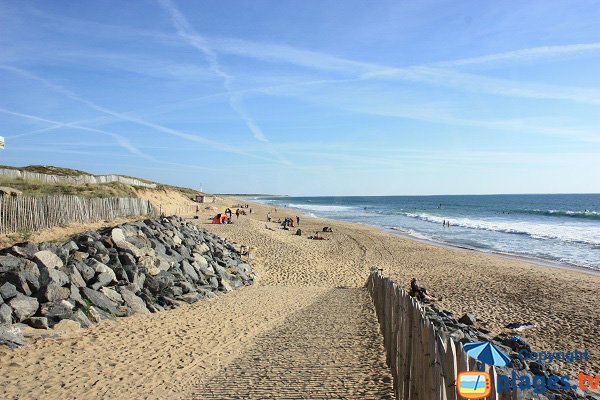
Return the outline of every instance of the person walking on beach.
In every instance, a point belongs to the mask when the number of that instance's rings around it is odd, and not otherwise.
[[[240,211],[239,209],[236,209],[236,219],[239,219]]]
[[[296,216],[296,220],[298,227],[300,224],[300,217],[298,216]]]
[[[249,212],[250,216],[252,214],[252,210],[250,207]]]
[[[269,211],[267,214],[267,221],[270,222],[271,222],[271,214]]]

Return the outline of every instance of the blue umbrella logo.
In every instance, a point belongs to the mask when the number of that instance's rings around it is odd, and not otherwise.
[[[507,355],[491,342],[474,342],[465,344],[463,347],[468,356],[476,360],[489,365],[501,367],[507,366],[511,361],[508,355]]]

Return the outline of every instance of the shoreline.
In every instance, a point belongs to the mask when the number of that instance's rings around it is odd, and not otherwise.
[[[554,260],[509,253],[504,253],[456,244],[417,237],[403,231],[371,224],[359,222],[354,222],[319,216],[311,212],[312,215],[308,215],[301,209],[291,207],[279,206],[277,208],[293,210],[307,218],[316,218],[324,220],[360,225],[381,230],[386,233],[398,236],[406,240],[410,240],[427,245],[432,245],[437,247],[455,249],[474,252],[486,255],[490,255],[517,261],[526,262],[543,267],[554,268],[583,273],[595,276],[600,276],[600,269],[595,269],[587,267]],[[247,202],[257,204],[263,206],[270,206],[275,207],[270,204],[254,202],[259,198],[255,197],[252,199],[242,199]]]

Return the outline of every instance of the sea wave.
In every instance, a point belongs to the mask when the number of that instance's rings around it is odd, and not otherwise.
[[[553,224],[516,221],[509,221],[511,222],[463,218],[452,218],[433,215],[425,213],[405,213],[406,216],[429,222],[440,224],[444,221],[449,222],[451,226],[457,226],[465,228],[500,232],[504,233],[525,235],[539,239],[549,239],[600,246],[600,227],[596,228],[558,225]]]
[[[509,212],[521,214],[538,215],[560,217],[581,218],[585,219],[600,220],[600,212],[586,210],[582,211],[560,210],[556,210],[552,209],[548,210],[536,209],[526,209],[524,210],[514,210]]]
[[[290,203],[286,205],[287,207],[305,210],[321,212],[338,212],[351,211],[356,209],[356,207],[348,206],[327,205],[305,204]]]

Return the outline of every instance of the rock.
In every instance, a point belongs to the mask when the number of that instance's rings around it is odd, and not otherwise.
[[[122,242],[126,240],[123,230],[119,228],[113,228],[111,232],[111,238],[113,242],[113,243]]]
[[[225,279],[222,279],[221,281],[221,285],[223,289],[223,291],[228,292],[232,291],[233,289],[230,282]]]
[[[111,288],[104,287],[100,289],[100,292],[110,299],[112,301],[116,303],[120,303],[124,300],[123,299],[119,293]]]
[[[28,296],[40,288],[39,277],[40,273],[37,265],[29,260],[21,259],[17,259],[19,262],[17,266],[11,267],[5,271],[4,281],[9,282],[14,285],[19,292]],[[1,260],[0,262],[0,270],[3,268]]]
[[[20,293],[9,301],[9,305],[13,310],[14,315],[17,322],[21,322],[35,314],[39,306],[38,300],[34,298],[23,295]]]
[[[42,291],[42,298],[49,302],[51,302],[68,299],[72,291],[67,287],[60,287],[53,283],[52,283],[45,287]]]
[[[82,263],[76,263],[75,265],[78,270],[85,281],[88,282],[94,278],[95,274],[95,269],[90,266],[86,264]]]
[[[48,268],[44,266],[40,266],[40,273],[39,280],[41,289],[42,288],[50,284],[54,284],[60,287],[66,285],[69,281],[69,277],[63,272],[57,269],[52,268]]]
[[[73,313],[73,305],[69,302],[65,300],[49,303],[45,303],[41,305],[40,310],[40,314],[48,319],[49,325],[53,325],[59,321],[63,319],[68,319],[72,317]]]
[[[476,321],[476,319],[474,315],[469,313],[465,313],[458,321],[458,322],[466,325],[474,325]]]
[[[84,303],[80,293],[80,289],[74,285],[72,284],[70,288],[70,294],[69,299],[73,300],[76,304],[78,304],[83,305]]]
[[[103,287],[112,283],[116,283],[117,281],[115,273],[111,269],[111,272],[104,272],[100,274],[96,277],[96,282],[90,287],[94,290],[97,290]]]
[[[26,242],[24,243],[20,243],[12,246],[8,252],[16,257],[20,257],[29,259],[33,259],[35,253],[39,251],[37,244],[30,242]]]
[[[192,282],[196,282],[200,279],[194,268],[186,261],[182,261],[181,266],[182,269],[185,275],[189,276],[191,278]]]
[[[21,331],[19,328],[12,325],[0,325],[0,345],[5,345],[12,349],[25,345],[25,340]]]
[[[148,274],[152,276],[154,276],[158,275],[161,271],[161,269],[153,266],[153,267],[148,268]]]
[[[31,317],[24,321],[24,323],[36,329],[47,329],[49,328],[48,323],[48,319],[45,317]]]
[[[199,268],[205,268],[208,266],[208,262],[205,257],[198,253],[193,253],[194,260],[195,260],[198,265]]]
[[[76,267],[72,265],[68,265],[66,269],[67,270],[67,274],[69,277],[72,284],[79,288],[85,287],[86,286],[86,282],[79,271]]]
[[[81,327],[85,328],[89,327],[93,324],[92,323],[85,314],[82,310],[78,310],[72,315],[71,319],[78,322],[79,323]]]
[[[5,300],[7,300],[16,296],[18,292],[17,291],[16,287],[12,284],[8,282],[7,282],[0,286],[0,296]]]
[[[91,322],[95,323],[99,323],[103,318],[95,307],[91,306],[88,311],[89,318]]]
[[[198,251],[201,253],[205,253],[209,251],[210,249],[206,243],[201,243],[198,247]]]
[[[6,304],[2,304],[1,306],[0,304],[0,324],[11,324],[12,322],[12,308]]]
[[[194,293],[189,293],[179,296],[178,299],[190,304],[194,303],[202,299],[203,297],[202,295],[196,292],[192,292]]]
[[[73,332],[79,330],[81,327],[80,323],[76,321],[68,319],[65,319],[60,321],[55,325],[53,326],[53,330],[65,333]]]
[[[63,262],[57,255],[50,251],[46,250],[38,251],[34,256],[34,261],[41,267],[45,267],[49,269],[60,268],[63,266]]]
[[[137,296],[129,290],[121,286],[120,291],[121,295],[126,304],[130,307],[133,313],[148,314],[150,313],[145,304],[144,300]]]
[[[93,305],[97,306],[97,307],[106,311],[113,315],[117,313],[116,304],[111,301],[108,297],[101,293],[86,287],[87,288],[82,288],[83,295],[92,302]]]
[[[4,273],[7,272],[12,271],[19,268],[22,264],[22,259],[18,258],[13,255],[3,255],[1,256],[0,257],[0,273]]]

